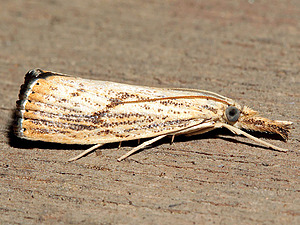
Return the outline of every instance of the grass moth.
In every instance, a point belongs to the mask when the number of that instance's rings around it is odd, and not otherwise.
[[[275,133],[279,134],[286,141],[288,137],[291,122],[272,120],[262,117],[255,111],[246,106],[242,106],[231,99],[209,91],[185,89],[160,88],[123,84],[105,81],[89,80],[57,73],[35,69],[28,72],[25,77],[25,83],[22,85],[17,103],[14,131],[17,136],[24,139],[69,144],[95,145],[79,155],[69,160],[70,161],[78,159],[104,144],[108,143],[147,138],[151,139],[139,145],[123,156],[118,159],[119,161],[139,150],[167,136],[184,135],[198,135],[215,129],[224,127],[238,135],[243,135],[258,143],[279,151],[287,151],[255,137],[244,131],[246,130]]]

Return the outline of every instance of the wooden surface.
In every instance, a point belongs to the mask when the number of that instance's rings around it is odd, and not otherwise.
[[[300,4],[298,0],[284,1],[193,1],[132,1],[54,1],[7,1],[1,0],[0,5],[0,95],[1,99],[0,112],[0,224],[171,224],[300,224],[299,179],[299,140],[300,38]],[[34,67],[75,75],[91,79],[107,80],[140,85],[205,89],[230,97],[259,111],[268,118],[294,121],[294,126],[287,144],[275,138],[267,141],[281,147],[289,149],[289,153],[281,153],[264,148],[243,137],[237,137],[226,131],[219,130],[191,138],[177,137],[171,146],[168,138],[122,162],[117,162],[117,158],[135,146],[136,142],[125,143],[119,150],[118,143],[104,146],[101,150],[73,163],[66,163],[67,159],[76,155],[87,147],[28,142],[17,139],[10,132],[15,102],[26,72]],[[264,139],[273,136],[255,135]]]

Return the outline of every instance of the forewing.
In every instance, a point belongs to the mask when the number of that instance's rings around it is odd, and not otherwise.
[[[200,102],[206,100],[192,99],[165,99],[169,97],[181,95],[189,95],[189,93],[180,91],[120,84],[111,82],[87,80],[73,77],[52,75],[42,78],[37,78],[23,87],[27,89],[18,102],[17,110],[18,120],[17,118],[16,132],[20,137],[28,139],[71,144],[86,144],[105,143],[152,137],[163,134],[168,134],[197,125],[212,118],[217,112],[213,110],[209,110],[200,107],[206,102]],[[162,100],[148,101],[154,98],[166,98]]]

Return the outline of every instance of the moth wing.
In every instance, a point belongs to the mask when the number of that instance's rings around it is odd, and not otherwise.
[[[36,140],[72,144],[90,144],[116,142],[144,138],[152,137],[160,135],[174,133],[187,128],[192,127],[211,119],[214,113],[200,108],[203,104],[202,100],[196,99],[168,99],[168,97],[190,95],[189,92],[138,86],[122,84],[104,81],[89,80],[65,76],[48,72],[47,76],[43,76],[39,75],[27,80],[20,95],[20,99],[17,105],[17,124],[15,129],[18,136],[31,140]],[[163,100],[151,101],[147,101],[154,98],[160,98]]]

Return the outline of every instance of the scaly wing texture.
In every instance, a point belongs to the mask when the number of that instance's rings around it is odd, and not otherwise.
[[[136,86],[103,81],[88,80],[84,79],[50,74],[50,76],[46,76],[27,83],[26,89],[23,94],[20,94],[20,100],[17,105],[17,115],[19,116],[15,130],[18,136],[25,139],[72,144],[87,144],[106,143],[137,139],[156,136],[164,134],[170,134],[175,132],[204,122],[216,120],[222,116],[223,103],[205,99],[165,99],[153,101],[149,101],[149,99],[158,98],[165,98],[177,96],[188,96],[195,95],[195,93],[186,91],[177,91],[169,89],[164,89]]]

